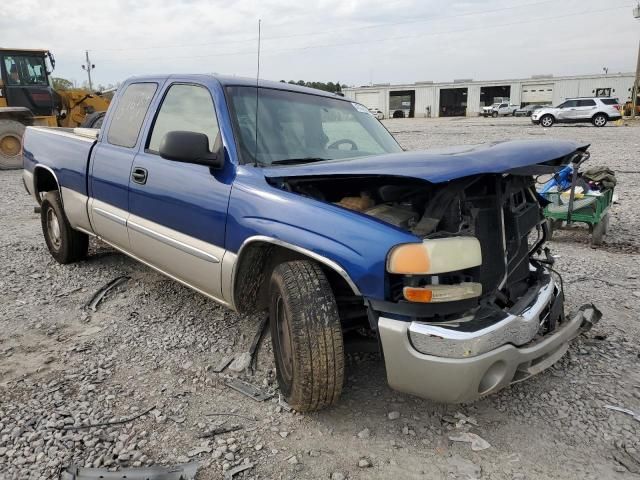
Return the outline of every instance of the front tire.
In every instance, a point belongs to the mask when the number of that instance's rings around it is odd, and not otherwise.
[[[493,113],[492,111],[492,116],[493,118],[497,118],[498,116],[498,112],[494,111]]]
[[[61,264],[66,264],[78,261],[86,258],[88,250],[88,235],[73,229],[70,224],[64,212],[58,191],[51,191],[45,193],[41,206],[41,222],[43,232],[47,246],[51,254],[56,261]]]
[[[608,118],[606,115],[599,113],[601,114],[597,114],[593,117],[592,122],[595,127],[603,127],[607,124]]]
[[[551,127],[555,122],[555,118],[551,115],[545,115],[540,118],[540,125],[546,128]]]
[[[276,267],[271,275],[269,309],[271,334],[280,390],[288,403],[296,410],[303,412],[314,411],[336,404],[341,394],[344,375],[344,359],[342,331],[336,303],[330,284],[319,265],[311,261],[301,260],[282,263]]]

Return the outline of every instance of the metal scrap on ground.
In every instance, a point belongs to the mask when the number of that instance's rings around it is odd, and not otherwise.
[[[632,410],[626,408],[610,405],[605,405],[604,408],[611,410],[617,411],[631,416],[637,421],[640,421],[640,413],[635,412]]]
[[[94,294],[92,298],[88,301],[85,307],[90,309],[95,312],[98,305],[109,291],[117,287],[130,279],[130,276],[120,276],[110,282],[104,286]]]
[[[229,379],[225,382],[227,386],[251,398],[256,401],[261,402],[270,398],[273,396],[273,393],[266,392],[258,387],[242,380],[235,378]]]
[[[227,480],[231,480],[236,474],[254,467],[254,463],[250,463],[246,464],[243,464],[226,471],[224,475],[224,479]]]
[[[60,480],[120,480],[124,479],[133,480],[195,480],[196,475],[199,465],[197,461],[169,467],[155,466],[140,468],[126,468],[115,471],[104,468],[87,468],[71,466],[61,473]]]

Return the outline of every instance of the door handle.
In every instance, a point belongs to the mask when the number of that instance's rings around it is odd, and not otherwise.
[[[147,180],[148,174],[147,170],[141,167],[134,167],[131,176],[133,182],[143,185],[145,184]]]

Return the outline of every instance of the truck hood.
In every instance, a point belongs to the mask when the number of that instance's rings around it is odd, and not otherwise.
[[[543,165],[560,168],[568,163],[570,156],[578,150],[585,151],[590,145],[561,140],[515,140],[476,145],[470,145],[437,150],[406,152],[317,162],[297,165],[263,167],[264,175],[269,178],[342,176],[390,176],[416,178],[433,183],[440,183],[477,174],[499,174],[536,165]]]

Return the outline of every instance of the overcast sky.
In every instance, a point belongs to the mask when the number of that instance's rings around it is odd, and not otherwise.
[[[633,18],[632,9],[636,0],[395,0],[380,1],[367,0],[100,0],[16,0],[3,2],[0,18],[0,46],[52,49],[57,61],[55,75],[82,82],[87,77],[81,68],[87,48],[96,67],[93,73],[96,84],[114,83],[134,74],[163,73],[217,73],[256,76],[257,20],[262,19],[261,78],[340,82],[351,85],[461,79],[504,79],[551,73],[555,75],[601,73],[604,66],[612,73],[634,71],[640,34],[640,20]]]

